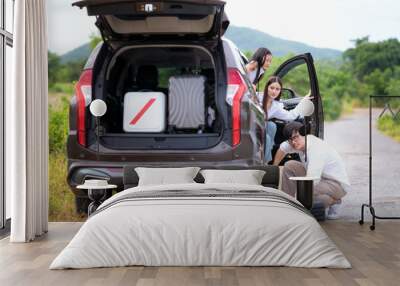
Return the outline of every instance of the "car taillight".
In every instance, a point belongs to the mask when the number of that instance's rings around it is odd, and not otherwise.
[[[86,106],[88,106],[91,101],[92,97],[92,70],[88,69],[83,71],[78,82],[75,87],[76,91],[77,101],[77,127],[78,143],[83,146],[86,146],[86,122],[85,118],[86,114]]]
[[[228,71],[228,84],[226,101],[232,106],[232,145],[235,146],[239,144],[241,139],[241,104],[242,98],[245,93],[247,88],[243,79],[238,69],[230,68]]]

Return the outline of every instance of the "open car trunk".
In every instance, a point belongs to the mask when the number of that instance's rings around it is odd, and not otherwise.
[[[205,149],[217,144],[222,134],[220,118],[215,101],[215,67],[213,55],[206,49],[186,44],[190,43],[207,42],[209,46],[217,47],[223,34],[230,23],[224,13],[225,2],[217,0],[174,0],[152,1],[128,0],[82,0],[72,5],[87,9],[88,15],[96,17],[96,22],[106,46],[110,48],[109,54],[113,53],[110,60],[105,60],[94,80],[96,84],[93,90],[93,99],[99,98],[106,101],[108,111],[101,120],[100,144],[110,149]],[[91,129],[88,134],[89,145],[96,141],[94,121],[90,123]],[[165,44],[157,46],[152,44],[161,42]],[[164,43],[175,43],[171,47]],[[182,47],[176,43],[185,43]]]
[[[229,25],[229,21],[224,11],[225,2],[217,0],[173,0],[153,1],[131,0],[84,0],[73,3],[73,5],[82,8],[86,7],[89,16],[97,16],[96,24],[101,32],[104,41],[131,40],[143,39],[149,36],[155,37],[166,36],[178,38],[186,37],[193,38],[203,37],[209,40],[219,40]]]
[[[160,45],[144,46],[128,46],[117,51],[110,59],[97,77],[97,85],[103,86],[102,93],[94,91],[93,99],[101,98],[107,103],[107,112],[101,119],[102,132],[100,138],[100,143],[110,149],[203,149],[212,147],[220,141],[222,134],[222,119],[219,114],[216,102],[216,71],[213,56],[206,48],[198,46]],[[95,123],[91,122],[90,141],[96,140],[95,131]]]

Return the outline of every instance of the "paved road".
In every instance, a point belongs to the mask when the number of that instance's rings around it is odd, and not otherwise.
[[[352,191],[348,193],[344,199],[341,213],[343,218],[347,220],[360,220],[361,205],[368,202],[369,150],[369,130],[368,109],[357,109],[350,115],[344,116],[339,120],[325,124],[325,140],[334,147],[342,156],[345,161],[352,186]],[[373,183],[372,187],[373,193],[373,203],[377,215],[382,216],[400,216],[400,144],[381,133],[374,127],[372,133],[373,149]],[[377,118],[381,110],[373,110],[373,117]],[[370,219],[369,210],[366,219]]]

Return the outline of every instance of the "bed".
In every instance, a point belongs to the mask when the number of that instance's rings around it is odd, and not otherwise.
[[[293,198],[274,188],[257,185],[230,183],[194,183],[141,186],[132,187],[113,196],[103,203],[85,223],[67,246],[50,265],[51,269],[131,266],[135,265],[154,266],[277,266],[351,268],[350,264],[342,253],[330,239],[319,224],[301,204]]]

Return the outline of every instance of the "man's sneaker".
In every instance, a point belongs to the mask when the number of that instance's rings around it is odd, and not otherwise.
[[[337,203],[332,205],[327,209],[326,219],[330,220],[334,220],[339,219],[339,212],[341,205],[341,203]]]
[[[323,203],[316,201],[318,202],[314,202],[312,207],[310,211],[311,213],[317,221],[325,221],[326,213],[325,214],[326,209]]]

